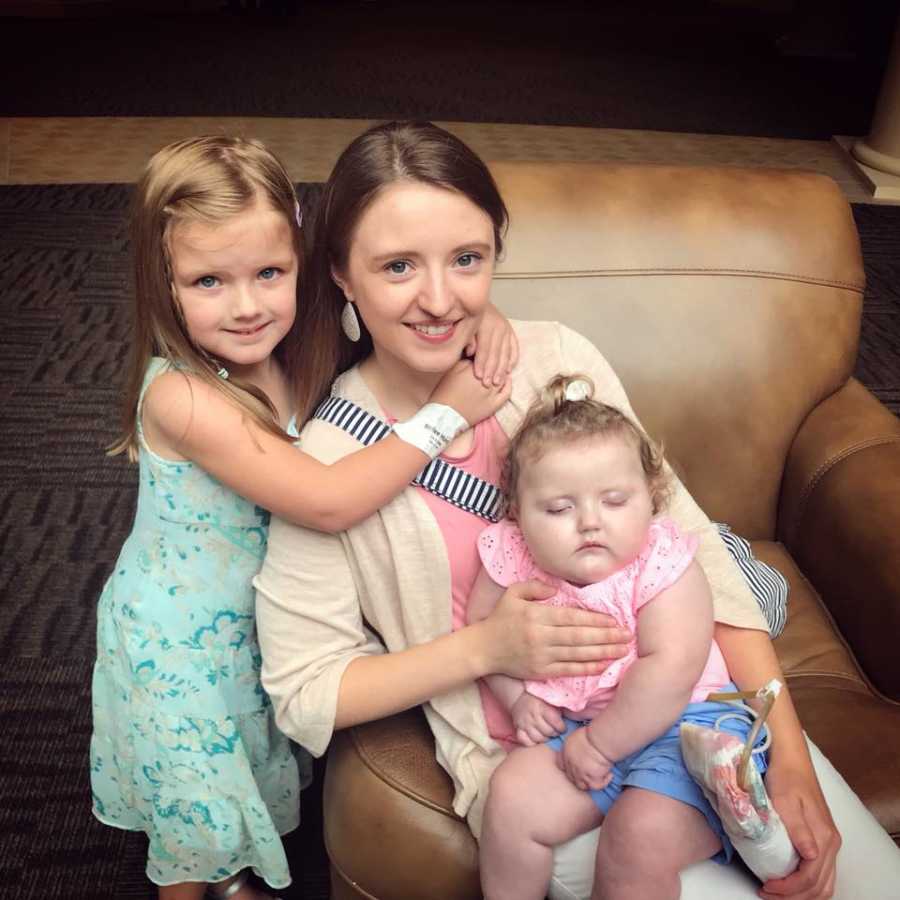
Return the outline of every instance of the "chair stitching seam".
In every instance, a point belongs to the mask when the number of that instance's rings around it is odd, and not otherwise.
[[[354,733],[353,741],[360,758],[373,775],[387,785],[406,797],[432,809],[449,818],[454,819],[458,818],[454,812],[440,805],[419,792],[411,790],[396,779],[388,775],[379,769],[370,755],[363,746]]]
[[[880,438],[871,438],[851,445],[832,457],[823,461],[814,471],[808,484],[801,495],[798,505],[798,509],[791,535],[796,534],[800,527],[809,498],[825,475],[840,462],[857,452],[872,447],[895,443],[900,443],[900,438],[892,436]]]
[[[495,276],[500,279],[525,278],[570,278],[594,275],[604,276],[615,275],[733,275],[782,279],[824,286],[847,288],[859,293],[864,292],[864,284],[768,270],[744,269],[731,269],[712,267],[695,267],[685,268],[673,267],[671,268],[649,268],[595,269],[558,272],[500,272]]]

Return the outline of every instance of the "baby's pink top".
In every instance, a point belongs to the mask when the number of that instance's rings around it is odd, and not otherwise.
[[[418,487],[420,494],[433,514],[441,530],[448,554],[451,573],[452,611],[452,626],[455,631],[465,626],[469,596],[481,567],[477,546],[478,535],[484,530],[485,520],[461,509],[437,497],[426,489]],[[461,458],[442,454],[443,459],[470,473],[495,484],[499,482],[501,466],[509,441],[494,417],[479,422],[474,429],[474,443],[470,452]],[[509,744],[514,743],[514,730],[509,713],[486,686],[479,682],[483,708],[489,733],[496,739]]]
[[[559,587],[558,593],[544,602],[555,606],[576,607],[609,614],[622,626],[637,634],[637,612],[648,602],[677,581],[692,561],[698,542],[696,536],[682,532],[673,520],[661,516],[651,522],[646,543],[637,558],[602,581],[580,588],[542,571],[535,562],[517,525],[506,519],[484,529],[477,543],[483,566],[494,581],[504,587],[514,583],[537,578]],[[562,709],[564,714],[575,719],[591,719],[610,702],[623,675],[637,658],[637,641],[633,638],[625,656],[615,660],[599,675],[562,677],[525,683],[528,692]],[[725,662],[717,645],[713,641],[706,666],[691,696],[691,702],[704,700],[709,692],[720,689],[730,681]]]

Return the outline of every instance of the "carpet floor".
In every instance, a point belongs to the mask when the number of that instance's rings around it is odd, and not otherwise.
[[[56,19],[3,19],[0,38],[0,116],[265,116],[345,118],[422,118],[445,121],[525,123],[812,139],[867,134],[892,34],[892,4],[866,4],[858,10],[847,3],[753,3],[722,0],[610,0],[601,4],[580,0],[423,3],[412,0],[322,0],[180,4],[195,13],[173,14],[174,2],[158,4],[165,12],[149,13],[148,5],[94,1],[89,7],[108,14]]]

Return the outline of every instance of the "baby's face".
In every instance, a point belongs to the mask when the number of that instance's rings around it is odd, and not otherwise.
[[[637,448],[623,435],[584,438],[578,441],[549,448],[539,460],[522,460],[518,491],[518,523],[536,562],[544,571],[580,586],[600,581],[633,561],[643,548],[653,514],[652,500]]]

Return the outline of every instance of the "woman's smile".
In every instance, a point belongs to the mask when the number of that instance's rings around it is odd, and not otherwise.
[[[440,322],[438,323],[406,323],[408,328],[419,338],[423,340],[427,343],[436,344],[442,344],[452,339],[454,335],[456,322]]]

